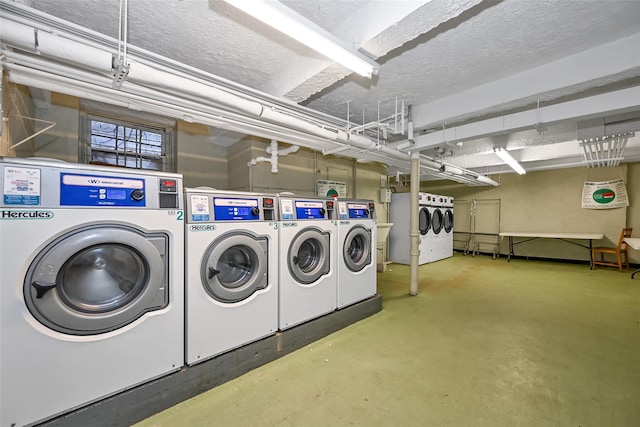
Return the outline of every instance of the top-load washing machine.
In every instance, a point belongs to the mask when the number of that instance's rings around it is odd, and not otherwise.
[[[33,159],[0,158],[0,311],[0,370],[1,382],[0,426],[20,426],[39,422],[179,369],[184,365],[184,307],[183,268],[184,232],[181,175],[147,172]]]
[[[393,193],[390,206],[390,221],[394,224],[389,233],[389,259],[393,262],[410,265],[410,255],[409,253],[411,245],[409,234],[410,218],[410,193]],[[420,251],[418,263],[421,265],[431,261],[431,251],[428,241],[433,238],[432,219],[431,196],[429,193],[418,193],[418,217],[419,239],[419,249]]]
[[[189,188],[184,191],[187,216],[186,241],[186,364],[193,364],[275,333],[278,328],[278,247],[277,208],[274,195],[220,191],[209,189]]]
[[[368,298],[376,294],[377,272],[375,262],[376,238],[377,230],[376,226],[375,203],[371,200],[337,200],[337,214],[338,212],[336,245],[337,291],[337,309],[341,308]]]
[[[334,201],[325,199],[279,195],[280,218],[279,227],[279,328],[283,330],[331,312],[336,309],[336,293],[335,248],[336,228],[333,221]]]

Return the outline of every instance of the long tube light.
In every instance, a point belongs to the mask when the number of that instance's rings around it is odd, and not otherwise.
[[[505,162],[516,172],[521,175],[526,173],[525,169],[516,161],[516,159],[511,156],[508,151],[501,147],[494,147],[494,152]]]
[[[226,2],[281,32],[340,64],[365,77],[370,78],[378,73],[379,65],[364,55],[352,49],[347,48],[340,40],[310,21],[291,10],[277,1],[253,0],[225,0]]]

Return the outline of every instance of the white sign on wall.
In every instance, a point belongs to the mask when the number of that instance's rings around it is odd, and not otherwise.
[[[602,182],[585,182],[582,195],[582,208],[591,209],[608,209],[619,208],[629,206],[628,196],[623,179],[621,179]]]
[[[341,182],[325,180],[317,180],[317,195],[320,197],[334,197],[345,198],[347,195],[346,182]]]

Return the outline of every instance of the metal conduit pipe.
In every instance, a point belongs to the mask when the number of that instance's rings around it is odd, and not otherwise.
[[[410,247],[409,255],[410,257],[410,295],[414,296],[418,294],[419,264],[419,258],[420,252],[419,243],[420,239],[419,222],[419,201],[420,179],[420,156],[418,152],[413,152],[411,155],[410,195],[410,225],[409,229]]]
[[[49,56],[65,62],[69,62],[82,67],[110,73],[112,69],[113,57],[111,53],[103,50],[88,46],[82,43],[76,42],[45,31],[35,29],[29,26],[5,19],[0,19],[0,38],[3,43],[45,56]]]
[[[178,119],[188,116],[200,123],[238,132],[254,132],[255,135],[270,139],[276,138],[291,143],[303,145],[316,150],[318,144],[326,141],[321,138],[287,128],[265,123],[256,118],[251,118],[247,115],[226,113],[221,115],[211,108],[202,109],[203,104],[188,100],[175,98],[168,94],[161,94],[145,87],[126,83],[129,89],[127,93],[111,88],[109,78],[103,77],[109,86],[105,88],[99,84],[80,81],[11,63],[5,63],[5,68],[10,70],[9,77],[10,82],[43,89],[120,106],[131,109],[140,110]]]

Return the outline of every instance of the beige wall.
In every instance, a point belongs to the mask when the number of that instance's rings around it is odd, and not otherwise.
[[[31,156],[53,158],[69,162],[77,162],[79,150],[79,102],[78,98],[52,93],[50,104],[37,107],[36,110],[37,118],[43,120],[56,123],[54,127],[34,138],[33,143],[29,146],[29,150],[23,150],[17,153],[20,157],[26,157]],[[48,126],[48,123],[38,122],[36,126],[36,130],[41,129]]]
[[[219,189],[276,193],[286,191],[308,196],[316,194],[316,180],[323,179],[346,182],[348,197],[373,199],[378,207],[378,216],[385,221],[387,216],[385,207],[379,203],[380,188],[386,184],[386,166],[378,163],[358,163],[354,159],[326,156],[305,148],[278,159],[278,173],[272,173],[270,162],[259,163],[250,168],[247,164],[252,158],[269,156],[266,151],[270,141],[253,137],[246,137],[227,148],[212,143],[209,127],[177,120],[175,124],[177,147],[177,171],[183,174],[185,187],[206,186]],[[56,126],[23,145],[14,155],[20,157],[48,157],[77,163],[79,154],[80,111],[82,107],[79,98],[52,93],[50,103],[34,103],[29,89],[18,85],[9,85],[16,92],[11,98],[22,100],[8,111],[29,115],[39,119],[55,122]],[[17,122],[11,125],[21,125],[10,135],[13,142],[47,125],[28,120],[24,125]],[[115,107],[104,106],[107,115],[126,116],[126,111],[121,112]],[[279,148],[286,148],[288,144],[280,143]],[[4,91],[4,100],[8,98],[8,91]],[[157,118],[165,123],[167,118]],[[33,127],[25,130],[25,126]]]
[[[278,173],[271,173],[271,162],[261,162],[249,168],[246,164],[253,158],[271,156],[265,152],[270,142],[259,139],[253,139],[248,141],[243,141],[244,145],[237,144],[231,149],[235,152],[230,155],[229,163],[230,173],[230,183],[240,186],[243,182],[246,187],[236,189],[274,193],[285,191],[293,192],[298,195],[309,196],[316,196],[316,180],[326,180],[346,182],[347,198],[371,199],[375,201],[378,208],[378,218],[386,220],[386,208],[380,202],[380,187],[386,183],[386,166],[379,163],[358,163],[355,159],[330,156],[324,156],[318,152],[303,148],[294,153],[278,158]],[[248,179],[243,179],[242,170],[248,171]],[[279,143],[279,149],[286,148],[290,145]],[[231,179],[232,175],[240,175],[240,179]]]
[[[185,122],[178,120],[176,136],[177,142],[177,171],[183,174],[185,187],[193,187],[204,186],[221,189],[228,187],[227,148],[219,146],[211,142],[209,136],[209,127],[202,125]]]
[[[535,172],[530,172],[525,175],[507,174],[495,177],[500,183],[500,187],[469,187],[444,181],[422,182],[421,191],[453,196],[457,202],[455,206],[455,230],[469,230],[471,200],[476,200],[476,231],[493,232],[499,223],[499,231],[578,232],[602,232],[606,237],[601,241],[594,241],[594,245],[615,246],[623,227],[627,226],[636,228],[636,236],[640,234],[640,163],[633,163],[614,168],[589,169],[585,167]],[[581,208],[582,187],[585,181],[604,181],[621,178],[625,180],[631,205],[627,208],[595,210]],[[550,258],[588,260],[588,250],[560,241],[541,239],[515,246],[515,255]],[[632,262],[640,262],[640,253],[631,250],[630,255]],[[501,242],[500,248],[502,255],[507,253],[507,240]],[[487,251],[489,245],[484,245],[483,251]],[[499,198],[499,205],[494,201]]]
[[[29,140],[14,148],[11,147],[25,138],[35,133],[36,123],[34,120],[28,119],[35,117],[35,106],[28,88],[8,83],[6,75],[3,72],[2,81],[2,136],[0,139],[0,155],[5,156],[15,156],[24,151],[28,152],[34,140]]]

